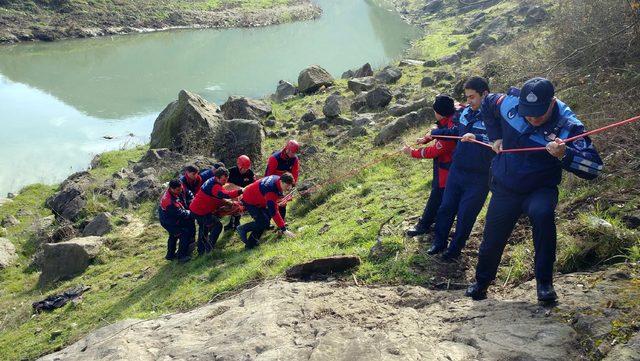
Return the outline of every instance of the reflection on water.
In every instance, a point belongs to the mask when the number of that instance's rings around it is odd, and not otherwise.
[[[0,138],[0,192],[5,192],[35,181],[54,182],[61,180],[72,170],[85,168],[92,154],[121,146],[125,142],[146,141],[155,117],[167,103],[175,99],[180,89],[189,89],[218,104],[234,93],[258,98],[274,91],[278,80],[285,79],[296,82],[299,70],[311,64],[320,64],[335,75],[368,61],[375,65],[382,65],[402,53],[411,38],[417,35],[416,30],[406,24],[394,13],[383,7],[373,5],[370,0],[319,0],[324,12],[320,20],[256,29],[204,30],[185,30],[126,36],[47,43],[22,44],[0,48]],[[115,140],[103,140],[103,135],[116,136]],[[131,139],[125,136],[130,132],[141,137]]]

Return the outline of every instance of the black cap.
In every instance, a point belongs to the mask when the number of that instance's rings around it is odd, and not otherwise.
[[[552,83],[547,79],[539,77],[528,80],[525,84],[524,84],[520,92],[518,112],[521,116],[525,116],[538,117],[544,115],[547,111],[552,101],[555,94],[555,89]]]
[[[448,117],[454,114],[455,112],[454,99],[448,95],[444,94],[439,94],[441,95],[437,95],[433,104],[433,110],[437,113],[444,117]]]

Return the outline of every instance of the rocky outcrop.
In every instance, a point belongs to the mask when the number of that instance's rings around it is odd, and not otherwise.
[[[17,260],[18,256],[17,256],[15,247],[9,239],[3,238],[0,237],[0,270],[6,268],[10,266]]]
[[[183,154],[210,154],[214,149],[214,139],[217,126],[222,120],[222,116],[217,105],[208,102],[198,95],[185,90],[181,90],[176,101],[172,102],[163,110],[155,121],[150,140],[150,148],[167,148]]]
[[[56,281],[69,279],[83,272],[89,266],[91,262],[98,254],[103,242],[100,237],[86,237],[82,238],[77,238],[64,242],[52,244],[43,244],[42,267],[42,272],[39,279],[39,286],[45,286]]]
[[[105,361],[127,359],[150,360],[172,359],[199,360],[323,360],[444,360],[457,361],[480,360],[576,360],[581,358],[577,334],[566,321],[548,315],[545,309],[532,303],[529,295],[512,301],[494,299],[475,303],[462,295],[463,291],[441,292],[413,286],[378,287],[370,288],[336,282],[316,282],[294,283],[274,281],[250,289],[228,299],[204,306],[190,312],[174,314],[151,320],[126,320],[101,328],[67,348],[42,358],[43,361],[100,359]]]
[[[306,94],[310,94],[315,92],[322,87],[327,87],[333,85],[334,79],[326,70],[321,67],[317,65],[313,65],[305,69],[300,72],[298,78],[298,87],[299,91]]]
[[[221,107],[222,113],[225,119],[231,120],[232,119],[244,119],[259,120],[268,117],[272,112],[271,106],[262,101],[236,96],[231,96]]]
[[[159,116],[156,120],[151,137],[151,148],[167,148],[171,151],[183,154],[199,154],[207,156],[213,155],[226,164],[233,164],[239,155],[245,154],[254,159],[260,159],[262,155],[262,145],[263,135],[262,126],[256,120],[248,119],[238,119],[224,120],[216,105],[208,102],[199,96],[183,90],[179,95],[179,99],[168,106]],[[227,108],[229,116],[234,115],[241,107],[243,112],[250,112],[257,116],[261,114],[266,114],[266,109],[258,110],[260,104],[246,99],[236,98],[229,103]]]

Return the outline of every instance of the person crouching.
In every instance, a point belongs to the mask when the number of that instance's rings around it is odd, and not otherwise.
[[[261,237],[265,230],[269,227],[270,219],[273,219],[279,229],[280,233],[288,237],[295,237],[293,233],[287,230],[286,224],[279,211],[278,201],[284,194],[291,190],[295,182],[291,173],[286,172],[280,176],[276,175],[268,176],[256,181],[250,185],[246,187],[243,196],[242,203],[253,219],[253,221],[239,226],[236,230],[247,249],[251,249],[257,246]]]

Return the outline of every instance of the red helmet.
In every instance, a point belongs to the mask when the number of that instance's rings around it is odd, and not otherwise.
[[[300,147],[298,142],[295,140],[289,140],[284,148],[294,154],[298,152]]]
[[[237,164],[238,168],[240,168],[247,169],[251,167],[251,161],[249,157],[245,155],[240,155],[237,160]]]

